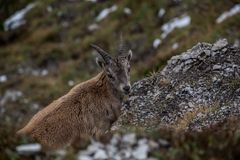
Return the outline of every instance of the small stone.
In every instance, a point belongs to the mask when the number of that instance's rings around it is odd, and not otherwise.
[[[77,159],[80,160],[92,160],[94,159],[90,156],[86,155],[79,155]]]
[[[194,106],[192,102],[188,102],[188,106],[191,108],[195,107]]]
[[[37,143],[33,144],[26,144],[20,145],[16,147],[16,151],[20,154],[25,155],[30,155],[35,154],[41,151],[41,145]]]
[[[166,97],[166,99],[173,99],[174,97],[170,94],[169,93]]]
[[[148,157],[147,156],[149,150],[149,146],[147,144],[143,144],[139,146],[133,151],[132,155],[133,153],[133,157],[137,159],[138,160],[144,160]]]
[[[74,85],[74,81],[73,80],[69,80],[68,83],[69,86],[73,86]]]
[[[159,146],[160,145],[156,142],[152,140],[149,140],[148,144],[151,150],[157,149]]]
[[[107,159],[108,157],[105,150],[100,149],[98,150],[97,150],[93,157],[94,157],[94,159],[98,160]]]
[[[131,15],[132,13],[131,9],[129,8],[124,8],[124,13],[127,15]]]
[[[114,159],[116,157],[120,157],[118,159],[122,160],[123,159],[130,159],[130,158],[132,154],[132,149],[128,147],[125,149],[123,149],[119,151],[116,155],[115,157],[114,155]]]
[[[117,145],[121,138],[119,134],[114,134],[110,142],[110,144],[115,145]]]
[[[223,52],[226,52],[227,50],[227,48],[222,49]]]
[[[158,141],[160,146],[164,147],[168,147],[170,145],[168,141],[163,139],[159,139]]]
[[[7,76],[5,75],[0,75],[0,83],[8,81],[7,80]]]
[[[115,146],[111,145],[107,145],[106,148],[107,152],[110,157],[113,157],[117,152],[117,148]]]
[[[217,70],[222,68],[222,66],[220,65],[214,65],[213,68],[213,70]]]
[[[98,25],[94,23],[95,24],[92,24],[88,26],[88,30],[92,32],[93,31],[97,30],[99,27]]]
[[[228,45],[228,41],[225,39],[221,39],[219,40],[213,44],[212,50],[215,51],[219,50],[227,46]]]
[[[96,152],[100,149],[103,148],[103,144],[97,142],[93,142],[90,146],[89,145],[86,152],[89,152],[87,153],[92,154]]]
[[[132,145],[136,143],[136,137],[135,133],[128,133],[130,134],[125,134],[122,139],[123,142],[128,144]]]

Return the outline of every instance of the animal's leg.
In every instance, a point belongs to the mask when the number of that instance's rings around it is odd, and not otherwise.
[[[41,143],[45,150],[53,149],[57,149],[66,145],[70,143],[73,135],[72,130],[72,129],[69,124],[61,125],[56,123],[50,126],[45,125],[38,128],[35,128],[32,132],[32,137]]]
[[[89,136],[85,134],[77,136],[76,136],[71,143],[72,148],[77,151],[80,149],[83,149],[84,148],[89,144],[90,140]]]

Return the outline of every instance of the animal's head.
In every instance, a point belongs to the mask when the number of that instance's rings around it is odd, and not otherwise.
[[[118,54],[115,58],[112,57],[105,51],[98,46],[96,45],[91,45],[101,56],[102,57],[101,59],[97,58],[96,59],[97,64],[103,69],[106,74],[109,81],[116,90],[127,95],[129,94],[131,90],[130,77],[129,72],[130,74],[130,62],[132,55],[132,51],[125,48],[123,44],[121,44],[119,49]]]

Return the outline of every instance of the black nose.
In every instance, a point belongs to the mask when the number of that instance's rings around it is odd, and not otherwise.
[[[129,93],[131,88],[129,87],[131,86],[124,86],[123,88],[124,92]]]

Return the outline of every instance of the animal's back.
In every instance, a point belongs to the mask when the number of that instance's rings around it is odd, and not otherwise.
[[[30,134],[33,138],[37,140],[46,147],[55,149],[71,143],[83,135],[95,136],[103,134],[110,126],[112,120],[108,118],[112,111],[113,99],[109,100],[110,95],[106,92],[106,88],[99,79],[104,79],[101,73],[99,75],[92,79],[76,86],[72,89],[64,96],[53,102],[49,105],[37,113],[24,128],[19,131],[18,134]],[[114,118],[116,117],[114,114]]]
[[[65,145],[72,142],[75,139],[80,136],[79,130],[84,133],[89,132],[93,128],[89,127],[94,125],[93,115],[87,113],[94,111],[93,110],[92,106],[85,106],[83,105],[93,100],[90,93],[94,83],[94,81],[87,81],[76,86],[72,89],[64,96],[54,101],[46,107],[33,116],[33,117],[26,126],[17,132],[17,134],[29,134],[38,141],[44,146],[48,148],[57,148]]]

